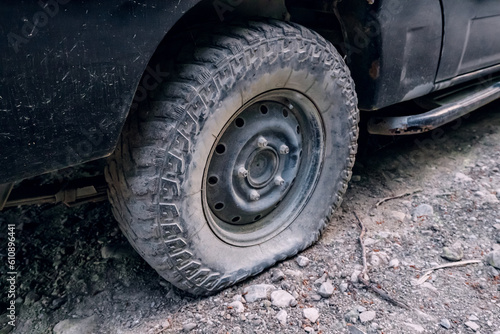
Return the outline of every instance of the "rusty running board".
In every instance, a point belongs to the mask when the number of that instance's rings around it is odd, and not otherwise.
[[[368,131],[370,134],[383,135],[404,135],[415,134],[429,131],[450,122],[467,114],[495,100],[500,98],[500,81],[490,85],[479,91],[454,102],[448,103],[422,114],[396,117],[373,117],[368,122]]]

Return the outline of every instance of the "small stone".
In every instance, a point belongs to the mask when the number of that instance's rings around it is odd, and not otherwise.
[[[400,263],[400,261],[396,258],[392,259],[389,263],[389,267],[391,267],[395,269],[399,267]]]
[[[333,295],[334,291],[334,288],[332,284],[328,281],[322,284],[321,285],[318,291],[318,293],[321,297],[326,298],[328,298]]]
[[[232,308],[235,312],[240,313],[244,312],[245,309],[244,306],[241,301],[234,301],[227,306],[230,308]]]
[[[500,275],[500,272],[497,270],[492,266],[488,266],[485,271],[489,274],[488,275],[492,277],[493,278]]]
[[[374,267],[378,267],[380,265],[381,261],[379,257],[375,254],[371,254],[370,260],[370,264]]]
[[[407,326],[411,328],[416,332],[420,333],[425,331],[425,329],[420,325],[408,323],[403,323]]]
[[[306,326],[305,328],[304,326],[304,331],[308,333],[314,333],[314,328],[310,327],[311,326]]]
[[[486,257],[486,262],[490,265],[498,269],[500,269],[500,252],[499,250],[489,253]]]
[[[94,315],[89,317],[80,319],[68,319],[61,321],[54,326],[53,331],[54,334],[90,334],[96,331],[97,327],[97,316]]]
[[[271,281],[274,282],[278,282],[284,279],[285,277],[284,272],[278,269],[275,269],[271,271]]]
[[[318,320],[319,316],[319,311],[315,308],[305,308],[303,311],[303,316],[307,319],[313,323],[314,323]]]
[[[366,311],[359,314],[359,318],[361,322],[361,323],[365,323],[373,320],[376,316],[376,312],[374,311]]]
[[[479,321],[479,318],[477,316],[473,315],[472,314],[469,318],[470,321]]]
[[[284,310],[280,310],[275,317],[277,318],[281,325],[285,326],[287,323],[287,312]]]
[[[301,267],[306,267],[310,262],[310,261],[307,257],[303,256],[298,256],[296,259],[296,263]]]
[[[441,257],[450,261],[459,261],[463,258],[463,254],[464,255],[462,250],[458,248],[447,247],[443,247]]]
[[[361,180],[361,176],[359,175],[353,175],[351,179],[353,182],[360,182]]]
[[[357,321],[359,317],[359,313],[356,309],[352,309],[354,310],[351,310],[347,313],[344,316],[344,320],[348,323],[355,324]]]
[[[447,329],[450,329],[451,328],[451,324],[449,320],[445,318],[443,318],[442,320],[441,318],[440,325],[443,327]]]
[[[196,328],[197,326],[197,324],[195,323],[188,323],[183,325],[183,331],[188,332]]]
[[[346,292],[348,288],[348,283],[347,283],[344,282],[340,284],[339,288],[341,292]]]
[[[406,214],[402,212],[397,211],[393,211],[390,213],[392,217],[393,218],[397,221],[404,222],[406,217]]]
[[[243,302],[243,297],[240,295],[238,294],[233,296],[233,301],[238,301]]]
[[[417,219],[424,216],[431,217],[433,214],[434,213],[433,208],[431,205],[425,204],[420,204],[422,205],[417,206],[413,212],[413,218],[416,219]]]
[[[354,283],[358,283],[359,279],[359,274],[360,276],[361,272],[360,270],[356,270],[352,273],[351,278],[351,282]]]
[[[301,279],[303,275],[301,271],[288,269],[289,270],[285,270],[285,275],[296,279],[299,280]]]
[[[465,322],[465,325],[470,328],[475,332],[478,330],[479,330],[480,326],[474,322],[472,321],[469,321]]]
[[[273,306],[280,307],[286,307],[290,306],[293,301],[295,301],[295,298],[289,293],[283,290],[277,290],[271,293],[271,301]]]
[[[271,292],[272,291],[276,289],[273,285],[265,284],[259,284],[255,285],[249,286],[244,289],[245,296],[244,297],[247,302],[250,303],[263,299],[268,299]]]

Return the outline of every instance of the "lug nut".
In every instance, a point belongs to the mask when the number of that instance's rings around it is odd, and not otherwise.
[[[249,196],[251,201],[258,201],[260,198],[260,194],[255,190],[251,190]]]
[[[282,186],[285,182],[285,180],[280,176],[276,176],[274,180],[275,185],[280,186]]]
[[[244,167],[240,167],[238,170],[238,176],[241,178],[246,178],[248,175],[248,169],[247,171]]]
[[[261,137],[258,138],[258,146],[262,148],[267,146],[268,144],[267,138],[266,140],[265,138],[261,136]]]
[[[288,146],[283,144],[283,145],[280,146],[280,154],[285,155],[289,153],[289,148]]]

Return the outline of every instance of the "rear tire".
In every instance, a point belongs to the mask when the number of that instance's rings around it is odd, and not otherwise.
[[[115,152],[109,161],[106,175],[109,186],[109,197],[122,230],[136,250],[160,275],[178,287],[194,294],[207,294],[221,289],[258,273],[275,263],[299,252],[315,242],[341,200],[349,181],[357,147],[358,121],[357,101],[349,70],[333,46],[316,33],[298,25],[275,21],[225,25],[201,34],[178,54],[174,73],[144,108],[131,115],[124,129]]]

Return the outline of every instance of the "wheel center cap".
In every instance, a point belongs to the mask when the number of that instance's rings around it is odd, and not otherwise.
[[[252,187],[259,188],[264,187],[272,181],[278,169],[279,163],[279,157],[277,153],[272,147],[267,147],[254,151],[248,160],[248,181]]]

